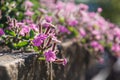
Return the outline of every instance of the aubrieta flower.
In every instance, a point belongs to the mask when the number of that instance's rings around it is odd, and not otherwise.
[[[43,42],[47,37],[48,36],[44,34],[40,34],[32,41],[33,43],[33,45],[38,47],[41,46],[41,45]]]
[[[45,28],[51,27],[50,26],[50,25],[46,23],[44,23],[41,25]]]
[[[78,21],[76,20],[68,20],[68,24],[71,26],[76,26],[78,23]]]
[[[99,58],[98,60],[100,64],[104,64],[104,58]]]
[[[82,28],[79,29],[80,36],[85,37],[86,35],[86,33],[84,29]]]
[[[41,8],[39,8],[39,11],[42,13],[46,14],[47,12],[45,9]]]
[[[22,22],[17,22],[17,26],[20,27],[24,26],[25,24]]]
[[[120,45],[118,44],[114,44],[111,49],[112,51],[116,52],[120,52]]]
[[[2,28],[0,28],[0,36],[4,35],[5,34]]]
[[[60,10],[64,7],[64,3],[60,1],[56,4],[56,9]]]
[[[35,24],[29,24],[29,27],[33,30],[37,32],[39,31],[37,25]]]
[[[24,14],[27,16],[31,16],[35,13],[29,10],[27,10]]]
[[[67,63],[67,59],[65,57],[62,64],[65,66]]]
[[[114,33],[113,31],[114,36],[118,37],[120,40],[120,28],[116,27],[115,29],[114,27]]]
[[[46,59],[48,62],[52,62],[56,60],[56,56],[55,52],[51,51],[53,50],[48,50],[48,51],[44,53],[44,55]]]
[[[30,32],[30,28],[28,26],[24,25],[21,30],[20,33],[20,35],[24,36]]]
[[[46,22],[50,23],[51,21],[52,23],[52,17],[50,16],[46,16],[45,18]]]
[[[79,5],[80,9],[81,10],[88,10],[89,7],[85,4],[81,4]]]
[[[101,13],[102,12],[102,8],[99,7],[97,10],[98,13]]]
[[[25,1],[25,5],[28,9],[29,8],[33,6],[33,3],[28,0]]]
[[[90,44],[90,46],[94,48],[95,51],[101,51],[102,52],[104,50],[102,45],[100,44],[96,41],[91,41]]]
[[[65,33],[70,34],[70,32],[65,26],[59,25],[58,28],[60,33]]]

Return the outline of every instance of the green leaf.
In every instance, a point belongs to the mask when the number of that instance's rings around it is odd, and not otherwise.
[[[18,43],[17,46],[19,48],[27,46],[29,44],[28,41],[22,41]]]
[[[78,36],[79,33],[78,32],[75,28],[70,26],[69,28],[68,26],[68,29],[71,33],[71,37],[75,37]]]
[[[64,17],[60,17],[59,20],[60,23],[64,23],[65,21]]]
[[[38,60],[45,60],[45,57],[39,57]]]
[[[34,46],[33,47],[34,51],[39,51],[38,47]]]
[[[82,38],[81,41],[83,44],[86,43],[86,39]]]
[[[7,44],[10,49],[12,49],[16,50],[17,48],[16,43],[12,43],[11,42],[7,43]]]
[[[30,32],[30,38],[33,39],[35,35],[34,31],[32,29]]]
[[[0,28],[3,28],[5,26],[2,24],[0,24]]]
[[[5,33],[8,35],[14,36],[15,38],[16,34],[14,31],[10,30],[5,30]]]

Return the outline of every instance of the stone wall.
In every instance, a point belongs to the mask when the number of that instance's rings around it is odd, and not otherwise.
[[[102,67],[96,67],[96,63],[98,66],[98,64],[95,59],[91,56],[89,54],[84,48],[81,48],[79,44],[70,42],[67,42],[62,44],[62,47],[58,48],[63,50],[60,51],[59,57],[66,57],[68,60],[68,64],[66,66],[55,64],[53,64],[53,80],[89,80],[103,69],[107,65],[102,65]],[[49,80],[49,76],[47,62],[43,61],[36,60],[38,55],[34,53],[17,53],[11,54],[13,53],[5,53],[5,54],[0,56],[0,80]],[[118,79],[113,79],[116,80]]]

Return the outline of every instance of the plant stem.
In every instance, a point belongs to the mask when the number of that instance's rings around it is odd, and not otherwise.
[[[53,75],[52,71],[53,73],[52,66],[52,62],[49,63],[50,67],[50,71],[49,69],[50,73],[50,80],[53,80]]]

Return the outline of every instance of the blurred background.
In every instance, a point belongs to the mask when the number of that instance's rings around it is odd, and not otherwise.
[[[120,25],[120,0],[75,0],[76,4],[80,3],[84,3],[89,5],[90,9],[88,10],[92,11],[96,11],[98,7],[104,8],[103,9],[102,16],[104,16],[107,20],[116,24]],[[70,0],[66,0],[68,1]]]

